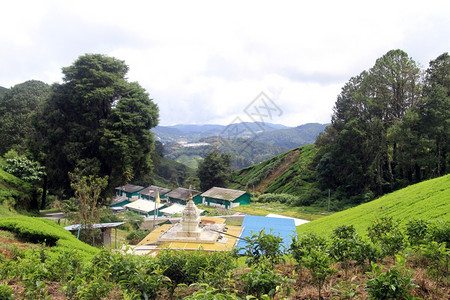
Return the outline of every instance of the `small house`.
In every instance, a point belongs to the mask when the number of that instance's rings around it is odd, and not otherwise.
[[[156,200],[158,193],[161,200],[166,199],[166,194],[172,190],[165,188],[152,185],[139,191],[139,199],[147,200],[152,201],[156,201]]]
[[[186,205],[192,195],[193,202],[196,204],[201,204],[202,202],[202,197],[200,196],[201,192],[199,191],[183,188],[180,187],[166,194],[167,200],[171,203],[177,203],[182,205]]]
[[[158,216],[162,216],[162,212],[159,210],[165,208],[165,204],[157,204],[153,201],[149,200],[140,199],[127,204],[123,206],[129,211],[132,211],[138,214],[143,215],[147,217],[156,215]]]
[[[138,199],[140,197],[139,196],[138,192],[144,189],[144,187],[131,184],[125,184],[127,185],[116,187],[115,190],[116,194],[112,201],[110,205],[111,209],[116,210],[120,209],[120,208],[129,203]]]
[[[228,209],[242,205],[250,204],[250,194],[245,191],[236,190],[216,187],[214,187],[200,195],[202,198],[202,203],[205,205],[225,208]]]
[[[115,189],[117,198],[118,197],[124,197],[128,199],[129,200],[134,199],[138,199],[139,195],[138,193],[142,190],[144,189],[144,187],[131,184],[125,184],[127,185],[116,187]]]

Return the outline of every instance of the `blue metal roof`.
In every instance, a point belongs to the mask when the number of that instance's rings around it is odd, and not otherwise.
[[[284,240],[282,244],[286,250],[290,247],[292,240],[293,236],[297,237],[297,233],[294,219],[277,218],[247,215],[244,218],[242,225],[244,228],[241,238],[247,238],[251,237],[255,233],[257,233],[264,229],[266,234],[271,234],[279,236]],[[245,248],[246,244],[246,241],[241,239],[238,243],[237,248]],[[246,252],[244,250],[240,250],[239,254],[243,254]]]

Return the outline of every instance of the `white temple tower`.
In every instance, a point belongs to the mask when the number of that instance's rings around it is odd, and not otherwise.
[[[199,226],[201,220],[200,218],[200,214],[195,204],[191,198],[188,202],[185,208],[182,213],[182,218],[181,222],[182,227],[181,231],[177,232],[177,236],[182,237],[199,237],[201,233]]]

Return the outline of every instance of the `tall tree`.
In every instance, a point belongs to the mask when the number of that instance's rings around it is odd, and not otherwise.
[[[419,105],[421,88],[420,79],[420,70],[412,59],[403,50],[391,50],[377,60],[372,68],[351,79],[343,88],[337,99],[334,109],[331,126],[334,130],[330,130],[317,141],[327,144],[319,153],[321,157],[317,170],[320,182],[333,188],[339,188],[343,193],[343,197],[351,197],[367,192],[374,192],[379,195],[397,188],[403,174],[395,172],[400,161],[407,161],[413,159],[402,153],[399,149],[407,149],[405,137],[395,133],[407,123],[400,125],[404,118],[411,109]],[[414,120],[410,114],[409,125]],[[392,131],[393,126],[398,129]]]
[[[12,149],[16,150],[23,155],[27,148],[27,142],[33,134],[34,128],[31,122],[32,116],[49,96],[51,91],[50,86],[40,81],[35,80],[31,80],[14,86],[5,92],[0,103],[0,156]]]
[[[423,135],[433,142],[430,146],[432,159],[431,161],[430,170],[433,176],[440,176],[448,173],[450,166],[450,157],[448,153],[450,152],[450,57],[448,53],[444,53],[431,62],[426,72],[426,77],[424,91],[424,96],[425,100],[423,104],[420,108],[420,114],[422,122],[422,129],[426,130]]]
[[[126,79],[128,68],[124,61],[98,54],[87,54],[79,57],[71,66],[62,69],[64,76],[62,84],[54,84],[52,88],[53,92],[42,113],[42,120],[38,126],[47,141],[44,150],[47,154],[46,161],[49,179],[53,188],[58,189],[63,193],[70,193],[70,182],[67,174],[78,167],[83,175],[96,175],[102,177],[109,176],[111,186],[126,183],[134,176],[150,171],[152,167],[150,154],[153,148],[153,137],[149,130],[158,124],[158,109],[143,88],[136,83],[129,83]]]
[[[200,186],[201,190],[205,191],[213,187],[225,187],[229,180],[232,172],[231,167],[231,154],[219,154],[217,149],[213,151],[209,152],[203,161],[200,162],[198,166],[197,175],[200,180]]]

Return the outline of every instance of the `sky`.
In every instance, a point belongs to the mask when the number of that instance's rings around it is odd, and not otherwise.
[[[124,60],[129,67],[128,80],[138,82],[149,94],[160,110],[159,125],[192,124],[229,124],[241,121],[261,121],[292,126],[315,122],[329,124],[335,101],[343,86],[351,77],[371,68],[377,59],[392,49],[402,49],[423,68],[427,68],[429,62],[450,49],[450,4],[448,0],[408,1],[398,0],[360,1],[243,1],[174,1],[54,0],[28,1],[16,0],[2,3],[0,22],[0,86],[8,88],[31,79],[40,80],[49,84],[62,82],[61,68],[69,66],[80,56],[89,53],[98,53]]]

